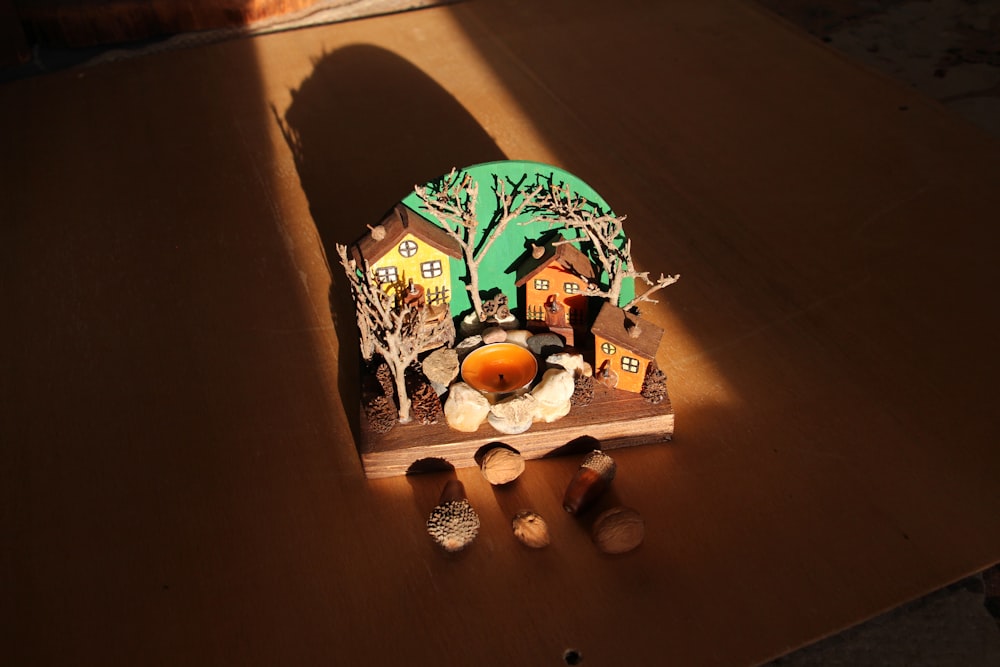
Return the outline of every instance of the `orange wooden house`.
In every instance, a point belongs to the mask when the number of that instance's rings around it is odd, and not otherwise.
[[[594,280],[594,267],[584,254],[572,244],[566,243],[553,244],[553,241],[560,241],[561,237],[557,236],[541,245],[533,245],[532,252],[517,267],[515,285],[524,288],[523,305],[527,327],[535,329],[546,329],[563,335],[569,345],[573,344],[574,328],[585,326],[587,321],[587,285]]]
[[[606,301],[591,329],[595,339],[595,375],[618,389],[635,392],[641,391],[646,372],[650,364],[655,358],[663,333],[663,329]]]

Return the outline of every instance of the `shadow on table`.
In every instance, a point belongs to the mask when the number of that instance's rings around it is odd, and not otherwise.
[[[292,95],[292,103],[284,117],[277,119],[293,152],[297,170],[330,267],[330,309],[339,342],[339,388],[356,442],[360,442],[360,403],[356,320],[349,288],[337,263],[336,244],[354,242],[414,187],[458,167],[506,158],[475,119],[444,88],[401,56],[373,45],[354,45],[320,56],[310,75]]]

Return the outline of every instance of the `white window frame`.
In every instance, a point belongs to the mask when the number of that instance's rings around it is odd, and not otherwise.
[[[383,267],[376,267],[375,271],[376,273],[376,278],[379,284],[392,284],[398,282],[398,268],[395,266],[387,266]]]
[[[427,279],[440,277],[443,273],[443,266],[441,260],[429,260],[420,264],[420,268],[422,277]]]
[[[411,239],[406,239],[399,244],[397,250],[402,257],[409,258],[415,256],[420,248],[417,243]]]
[[[641,363],[639,359],[625,355],[621,356],[621,367],[623,371],[638,374]]]

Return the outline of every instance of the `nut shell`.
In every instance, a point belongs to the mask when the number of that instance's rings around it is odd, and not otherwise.
[[[644,541],[644,521],[641,515],[634,509],[619,506],[607,510],[598,516],[593,526],[592,533],[592,538],[598,549],[607,554],[619,554],[628,552],[638,547]]]
[[[484,478],[493,485],[502,485],[517,479],[525,468],[525,463],[521,454],[505,447],[499,446],[490,450],[484,455],[481,465],[481,471]]]
[[[550,537],[547,525],[543,518],[534,511],[524,510],[515,515],[512,524],[515,537],[524,545],[533,548],[544,548],[550,544]]]

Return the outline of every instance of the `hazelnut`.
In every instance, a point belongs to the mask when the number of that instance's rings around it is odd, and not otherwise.
[[[547,524],[541,516],[534,511],[524,510],[516,513],[512,523],[515,537],[523,544],[532,548],[542,548],[550,545],[550,538]]]
[[[516,479],[525,470],[525,462],[520,453],[502,446],[497,446],[487,452],[482,459],[481,470],[483,477],[493,485],[500,485],[508,483]]]
[[[644,521],[640,514],[634,509],[619,506],[607,510],[598,516],[593,526],[592,533],[592,539],[601,551],[608,554],[619,554],[628,552],[638,547],[644,539]]]

